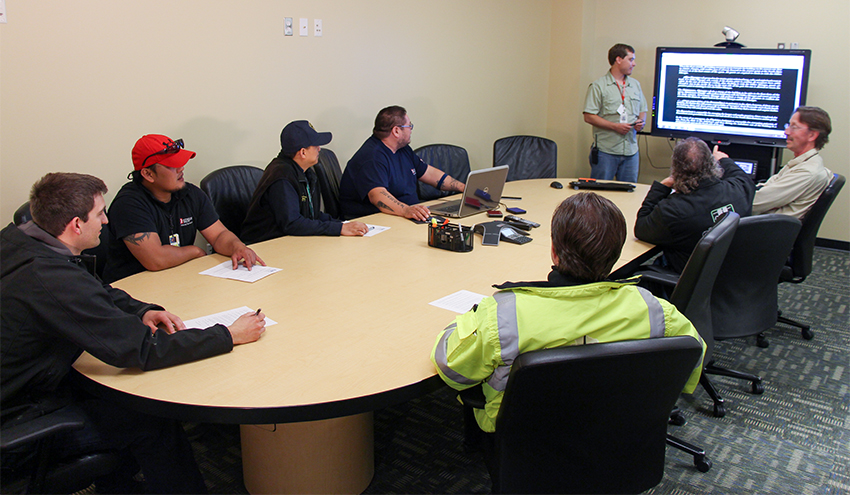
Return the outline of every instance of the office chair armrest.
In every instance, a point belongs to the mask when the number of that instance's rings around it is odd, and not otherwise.
[[[66,407],[25,422],[2,429],[0,436],[0,449],[4,450],[17,448],[53,435],[63,431],[78,430],[83,428],[86,420],[80,411]]]
[[[477,385],[470,388],[460,391],[458,395],[464,405],[477,409],[484,409],[486,401],[481,385]]]
[[[643,267],[634,274],[640,275],[643,280],[654,282],[663,285],[671,287],[675,287],[678,282],[679,275],[673,271],[656,266],[646,266],[648,267]]]

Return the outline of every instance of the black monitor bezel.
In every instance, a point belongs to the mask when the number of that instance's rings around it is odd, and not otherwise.
[[[808,83],[811,61],[811,49],[781,49],[747,48],[693,47],[656,47],[656,54],[651,115],[651,135],[656,136],[679,139],[694,136],[712,143],[729,144],[729,143],[778,147],[785,147],[785,138],[774,138],[736,133],[727,133],[688,131],[662,128],[657,127],[657,105],[659,104],[658,93],[660,87],[661,67],[661,55],[666,52],[677,53],[712,54],[730,53],[730,55],[738,54],[781,55],[802,55],[804,59],[802,74],[802,80],[799,106],[806,105]]]

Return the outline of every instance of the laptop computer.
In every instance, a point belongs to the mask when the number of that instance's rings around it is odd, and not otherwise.
[[[496,167],[471,171],[468,176],[464,192],[460,200],[448,201],[429,207],[432,214],[453,218],[462,218],[492,209],[497,209],[501,198],[509,167],[508,164]]]

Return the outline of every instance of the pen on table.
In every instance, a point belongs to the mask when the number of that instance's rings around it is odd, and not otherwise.
[[[260,314],[261,310],[261,308],[258,308],[255,313],[255,316],[258,316]]]
[[[504,195],[500,198],[504,199],[519,200],[523,199],[521,197],[511,196],[504,196]]]

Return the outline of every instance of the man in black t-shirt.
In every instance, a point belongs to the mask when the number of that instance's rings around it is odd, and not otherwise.
[[[194,244],[196,232],[200,232],[216,252],[231,257],[234,270],[241,262],[250,270],[253,264],[266,264],[219,220],[210,200],[198,187],[184,181],[183,167],[196,153],[183,149],[183,140],[174,141],[166,136],[150,134],[137,140],[132,152],[134,168],[131,182],[124,185],[111,204],[109,212],[112,237],[107,264],[104,273],[104,280],[109,283],[145,270],[157,271],[173,267],[206,254],[204,250]]]

